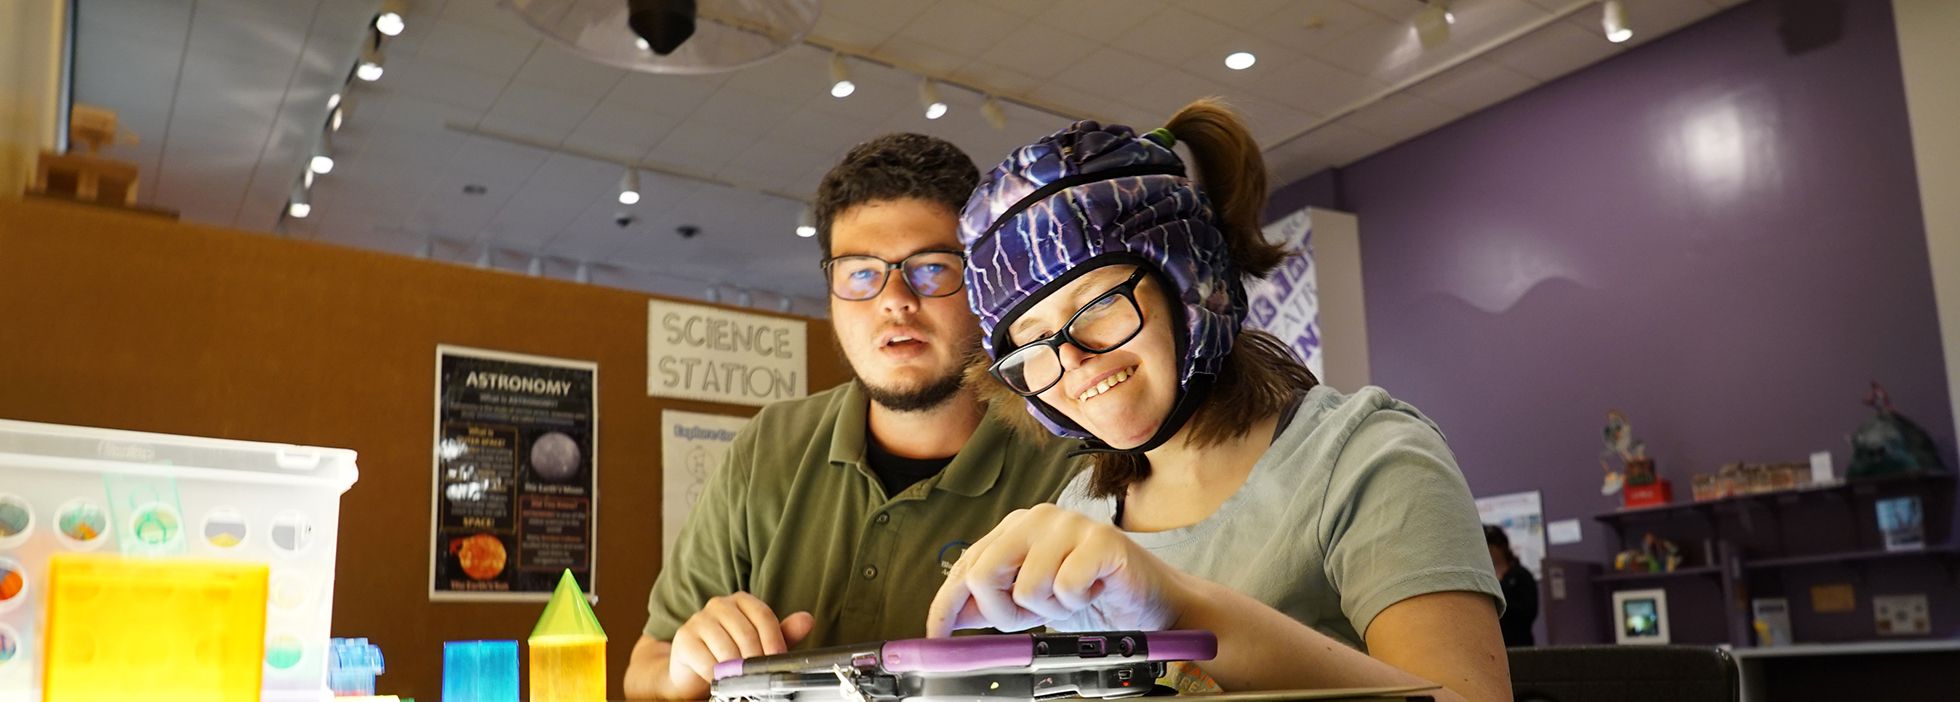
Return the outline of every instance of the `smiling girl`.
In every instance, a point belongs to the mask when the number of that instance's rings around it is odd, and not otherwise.
[[[1010,401],[1025,400],[1030,418],[1055,434],[1082,439],[1094,465],[1067,488],[1059,504],[1015,512],[964,553],[935,599],[927,624],[933,636],[976,627],[1018,630],[1044,625],[1064,630],[1207,628],[1219,637],[1219,655],[1203,668],[1227,691],[1440,684],[1442,699],[1509,699],[1508,672],[1497,618],[1502,602],[1468,488],[1438,428],[1413,407],[1372,386],[1348,395],[1321,384],[1276,337],[1245,328],[1245,276],[1263,277],[1288,256],[1258,230],[1267,184],[1258,147],[1237,117],[1217,102],[1199,101],[1179,112],[1165,128],[1139,136],[1126,127],[1082,122],[1015,152],[983,180],[961,214],[968,292],[991,364],[969,382]],[[1172,146],[1186,145],[1198,167],[1195,184]]]

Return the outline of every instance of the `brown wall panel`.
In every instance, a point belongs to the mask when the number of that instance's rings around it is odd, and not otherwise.
[[[645,598],[660,564],[660,410],[667,409],[750,416],[754,408],[646,397],[646,295],[189,224],[54,202],[0,200],[0,418],[346,448],[360,451],[360,481],[343,497],[333,627],[336,636],[366,636],[380,645],[389,663],[380,690],[427,700],[438,697],[442,641],[481,638],[524,639],[543,604],[428,603],[434,350],[442,343],[598,362],[600,369],[597,613],[610,638],[609,673],[613,695],[645,615]],[[811,390],[829,387],[849,377],[826,321],[812,320],[809,333]],[[786,241],[780,256],[810,256],[810,250]]]

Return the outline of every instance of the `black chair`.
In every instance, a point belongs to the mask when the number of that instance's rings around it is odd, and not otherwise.
[[[1739,671],[1736,663],[1724,649],[1694,646],[1593,646],[1531,647],[1507,649],[1514,695],[1517,702],[1646,702],[1657,700],[1668,702],[1733,702],[1739,698]]]

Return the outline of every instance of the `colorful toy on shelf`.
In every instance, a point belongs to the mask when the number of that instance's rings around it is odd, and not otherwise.
[[[1678,546],[1674,542],[1663,539],[1650,532],[1643,536],[1641,548],[1624,550],[1616,554],[1613,565],[1614,571],[1625,572],[1674,572],[1681,564],[1683,559]]]
[[[260,699],[267,612],[268,566],[254,563],[69,554],[58,554],[49,559],[44,662],[43,700],[70,702],[123,702],[127,700],[208,700],[212,702],[256,702]]]
[[[518,650],[517,641],[500,640],[496,641],[452,641],[444,643],[443,690],[441,699],[445,702],[519,702]]]
[[[1621,490],[1625,482],[1625,475],[1615,469],[1609,461],[1617,457],[1623,465],[1645,457],[1644,444],[1634,439],[1627,417],[1619,410],[1611,410],[1607,416],[1607,423],[1603,432],[1605,446],[1600,455],[1600,461],[1604,474],[1604,481],[1601,488],[1601,495],[1613,495]]]
[[[1620,410],[1611,410],[1607,416],[1607,423],[1603,433],[1606,445],[1599,458],[1606,477],[1600,492],[1604,495],[1621,494],[1624,507],[1637,507],[1659,505],[1671,501],[1671,485],[1656,475],[1653,460],[1646,455],[1644,443],[1633,437],[1629,421]],[[1624,472],[1616,471],[1610,461],[1618,457]]]
[[[529,640],[530,702],[603,702],[606,698],[605,655],[606,637],[570,570],[565,570]]]
[[[1916,472],[1943,472],[1945,468],[1929,435],[1917,425],[1896,411],[1883,387],[1874,380],[1864,404],[1873,408],[1874,415],[1862,423],[1851,439],[1853,452],[1846,476],[1853,479]]]
[[[385,671],[385,662],[380,649],[365,638],[332,638],[329,649],[329,687],[336,697],[375,696],[376,677]]]

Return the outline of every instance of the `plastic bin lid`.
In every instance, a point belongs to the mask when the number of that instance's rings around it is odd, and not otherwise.
[[[117,466],[127,466],[126,472],[145,473],[159,466],[196,470],[201,469],[259,474],[279,482],[299,481],[331,486],[345,492],[358,478],[357,455],[353,450],[71,426],[0,419],[0,464],[16,457],[80,460],[112,470]]]

